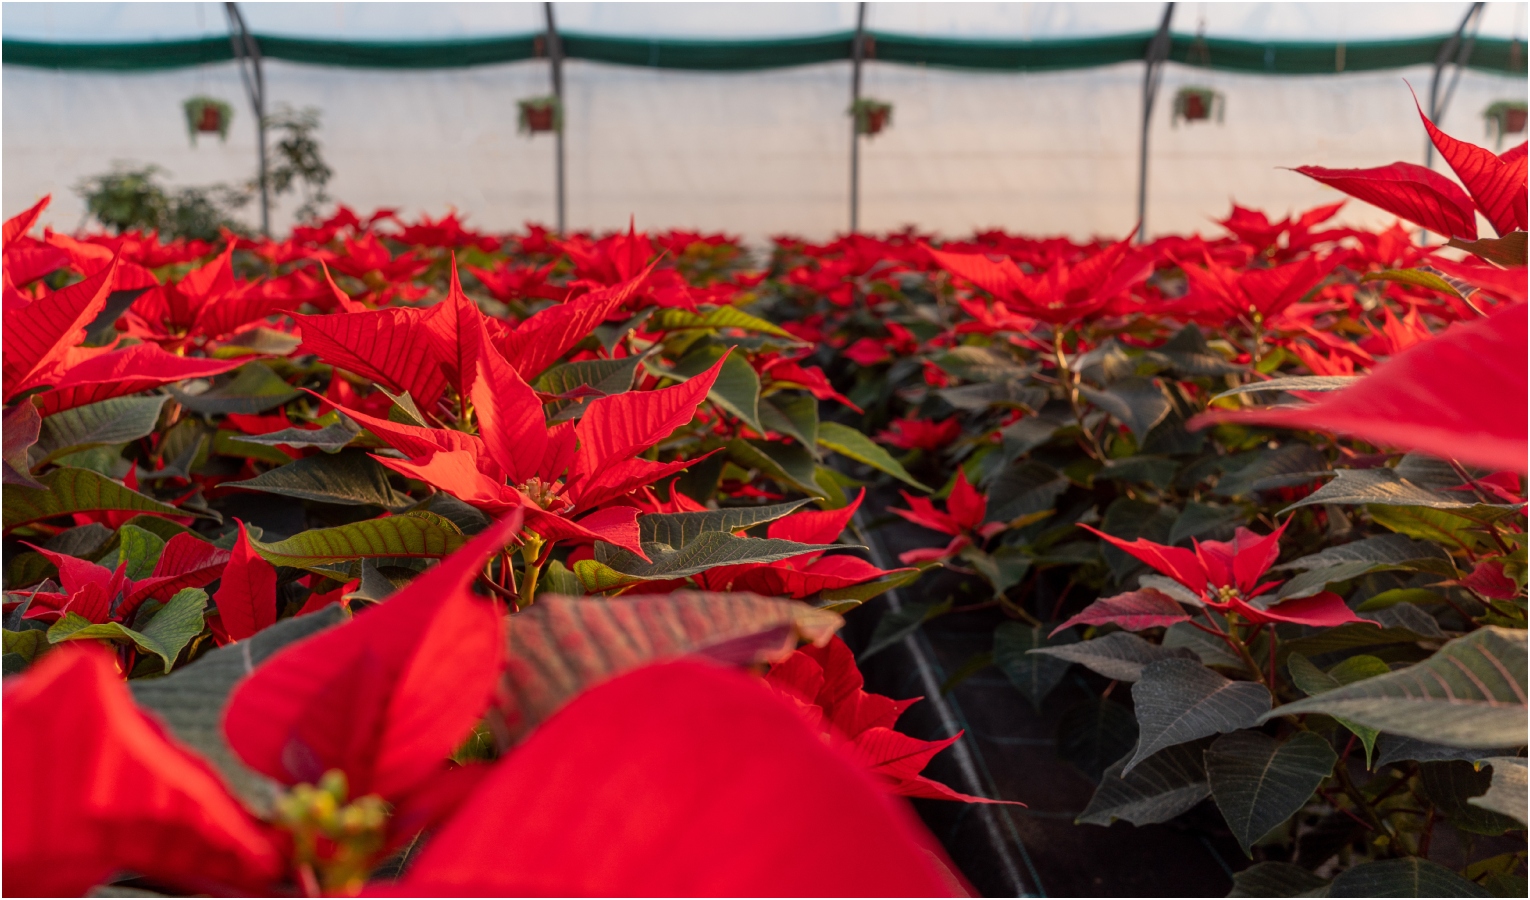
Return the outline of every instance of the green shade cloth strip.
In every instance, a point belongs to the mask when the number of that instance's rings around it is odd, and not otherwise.
[[[566,58],[611,64],[680,70],[741,71],[784,68],[851,59],[853,35],[846,33],[787,39],[710,41],[613,37],[570,33],[562,36]],[[949,39],[870,33],[870,57],[883,62],[954,69],[1002,71],[1052,71],[1098,67],[1144,59],[1151,34],[1145,33],[1094,38],[1003,41]],[[1447,36],[1401,40],[1339,43],[1250,41],[1175,35],[1170,60],[1217,70],[1280,75],[1315,75],[1433,65]],[[544,45],[540,33],[487,38],[407,42],[337,41],[257,35],[262,56],[302,64],[374,69],[446,69],[508,63],[538,58]],[[190,40],[130,43],[57,43],[5,39],[0,45],[4,64],[63,70],[137,71],[181,68],[233,60],[233,52],[228,38],[213,37]],[[1468,65],[1479,72],[1525,77],[1526,47],[1517,40],[1477,38]]]

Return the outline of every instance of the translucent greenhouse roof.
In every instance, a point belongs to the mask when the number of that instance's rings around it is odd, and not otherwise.
[[[263,34],[331,40],[418,40],[487,37],[539,31],[543,26],[542,3],[247,2],[239,4],[252,30]],[[1174,19],[1174,31],[1245,40],[1365,41],[1426,37],[1455,31],[1469,3],[1398,3],[1178,3]],[[569,2],[554,4],[559,28],[589,35],[694,39],[732,39],[798,37],[852,30],[855,25],[857,3],[601,3]],[[1162,14],[1162,3],[977,3],[877,2],[868,5],[866,26],[877,31],[931,37],[1023,40],[1093,37],[1153,30]],[[7,39],[58,42],[126,42],[187,39],[227,34],[223,4],[206,2],[172,3],[64,3],[6,2],[0,12],[0,25]],[[1483,37],[1524,38],[1526,9],[1524,3],[1488,2],[1479,32]]]

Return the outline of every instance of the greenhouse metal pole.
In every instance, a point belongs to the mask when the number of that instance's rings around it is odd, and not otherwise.
[[[1174,6],[1173,1],[1165,5],[1160,25],[1150,42],[1146,56],[1146,67],[1143,86],[1143,111],[1139,150],[1139,179],[1136,241],[1140,244],[1146,242],[1146,212],[1149,138],[1152,113],[1162,73],[1162,68],[1171,48],[1170,24]]]
[[[258,42],[249,30],[236,2],[226,2],[225,8],[230,24],[230,38],[236,63],[256,120],[261,233],[270,237],[269,188],[267,162],[265,100],[263,73]]]
[[[857,24],[852,47],[852,88],[851,127],[850,190],[850,233],[857,233],[859,222],[859,124],[856,108],[860,98],[862,78],[862,66],[864,58],[864,32],[866,9],[866,2],[858,3]]]
[[[552,2],[544,2],[546,24],[546,38],[553,90],[558,105],[555,132],[555,181],[557,230],[560,236],[566,235],[565,155],[562,63],[563,51],[556,26]]]
[[[1429,94],[1429,119],[1437,124],[1447,109],[1463,70],[1469,61],[1480,24],[1484,2],[1473,2],[1454,34],[1443,43],[1436,59]],[[1442,73],[1454,55],[1456,70],[1444,97],[1439,94]],[[1426,138],[1426,147],[1424,165],[1429,168],[1432,164],[1434,151],[1433,141]],[[1468,26],[1472,31],[1467,33]]]

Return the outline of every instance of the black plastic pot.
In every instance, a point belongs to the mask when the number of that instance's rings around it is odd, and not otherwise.
[[[924,800],[913,801],[920,815],[976,889],[984,896],[1226,896],[1232,886],[1231,873],[1247,863],[1214,809],[1205,804],[1173,823],[1137,828],[1121,821],[1110,827],[1073,824],[1095,791],[1093,780],[1059,756],[1056,744],[1059,718],[1074,705],[1098,695],[1104,684],[1076,666],[1038,711],[991,665],[962,680],[943,696],[940,687],[974,655],[991,649],[994,629],[1007,619],[994,609],[938,617],[901,642],[862,661],[868,690],[900,698],[923,696],[903,717],[898,728],[921,739],[941,739],[963,730],[964,738],[935,758],[924,774],[964,793],[1026,803],[1026,807]],[[959,576],[932,573],[901,594],[892,592],[848,614],[844,638],[860,656],[882,614],[904,603],[943,600]],[[931,544],[937,536],[880,514],[894,493],[868,497],[860,519],[876,565],[895,566],[897,552]],[[1129,685],[1118,685],[1111,698],[1130,704]]]

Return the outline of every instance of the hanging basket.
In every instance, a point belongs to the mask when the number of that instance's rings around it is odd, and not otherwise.
[[[862,99],[855,102],[849,110],[855,121],[855,133],[859,135],[873,136],[882,132],[891,122],[893,108],[892,104],[872,99]]]
[[[1483,114],[1487,122],[1489,136],[1494,136],[1500,149],[1505,136],[1525,133],[1527,124],[1527,103],[1522,101],[1499,101],[1490,105]]]
[[[523,99],[518,102],[519,112],[519,131],[524,134],[548,133],[562,130],[562,113],[561,104],[556,95]]]
[[[1214,117],[1219,124],[1223,121],[1223,117],[1225,102],[1222,94],[1210,88],[1200,87],[1184,87],[1177,92],[1174,100],[1172,124],[1177,125],[1180,120],[1187,122],[1207,121]]]
[[[229,104],[214,98],[203,96],[195,96],[183,102],[189,136],[194,145],[198,134],[217,133],[222,141],[226,139],[233,112]]]

